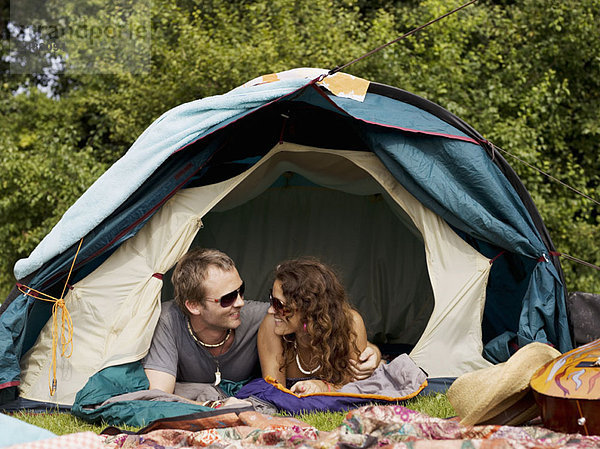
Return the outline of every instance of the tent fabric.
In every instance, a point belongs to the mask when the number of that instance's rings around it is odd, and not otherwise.
[[[189,403],[145,400],[135,400],[121,401],[104,404],[110,398],[124,394],[148,389],[149,383],[140,362],[109,367],[94,374],[77,394],[71,411],[73,415],[90,422],[103,422],[117,426],[127,425],[137,427],[142,427],[156,420],[212,410],[208,407]]]
[[[137,359],[145,354],[160,307],[161,278],[197,238],[203,241],[218,227],[219,214],[234,216],[255,199],[266,208],[277,185],[287,183],[289,170],[307,181],[304,190],[360,196],[385,203],[403,235],[382,252],[390,258],[381,260],[366,252],[345,259],[357,261],[363,255],[369,256],[372,271],[349,271],[354,278],[370,276],[371,280],[357,282],[354,293],[367,282],[374,282],[366,298],[356,294],[358,302],[386,317],[402,309],[391,292],[401,291],[393,281],[394,245],[410,241],[408,249],[415,257],[413,271],[405,271],[397,278],[419,278],[406,284],[412,300],[406,311],[424,331],[404,334],[415,346],[410,355],[433,376],[455,376],[489,363],[481,355],[484,351],[491,360],[507,360],[510,346],[535,340],[555,344],[563,353],[572,347],[566,316],[565,291],[559,260],[548,256],[554,249],[542,221],[524,187],[502,158],[494,156],[493,147],[468,125],[433,103],[390,87],[370,83],[363,101],[335,96],[319,86],[313,76],[323,72],[316,68],[242,86],[227,94],[181,105],[159,118],[138,139],[124,157],[108,170],[72,207],[27,259],[16,262],[15,275],[30,287],[51,293],[62,289],[80,238],[83,242],[65,301],[76,323],[73,358],[58,358],[60,402],[70,403],[90,372]],[[1,309],[0,329],[0,397],[4,401],[19,383],[24,395],[48,402],[49,332],[47,324],[52,306],[15,292]],[[241,266],[257,271],[271,269],[265,263],[278,255],[255,250],[249,260],[232,253]],[[302,255],[301,241],[318,230],[349,229],[356,221],[349,219],[332,229],[320,224],[307,228],[288,251]],[[394,341],[396,331],[391,323],[378,320],[381,341]],[[338,196],[363,218],[375,208]],[[262,295],[268,274],[257,279],[255,295]],[[227,242],[220,237],[216,245],[223,249]],[[90,347],[97,355],[80,354]],[[348,167],[355,178],[343,176]],[[200,188],[207,196],[194,196]]]
[[[520,347],[534,341],[553,341],[561,351],[566,351],[572,344],[566,319],[565,290],[559,275],[548,257],[549,250],[543,243],[528,211],[498,169],[478,146],[463,144],[458,149],[456,141],[429,143],[407,137],[399,142],[395,132],[377,130],[369,134],[375,152],[397,180],[428,208],[442,217],[450,224],[482,240],[493,243],[512,252],[540,260],[534,271],[535,283],[529,290],[523,305],[518,335]],[[556,334],[549,336],[545,332],[555,326],[546,326],[553,321],[561,328]],[[478,178],[474,177],[473,172],[487,175]],[[505,359],[511,354],[504,354]],[[397,150],[400,144],[402,151]]]
[[[202,225],[203,218],[210,209],[227,210],[259,195],[284,173],[293,171],[318,184],[356,193],[384,193],[390,197],[395,209],[405,211],[425,242],[425,256],[432,286],[439,296],[422,337],[413,336],[416,346],[410,356],[431,375],[452,377],[464,372],[490,365],[482,356],[481,326],[487,277],[490,270],[489,261],[456,235],[443,220],[432,213],[394,181],[375,155],[367,152],[328,150],[285,143],[276,145],[264,158],[243,174],[218,184],[182,190],[169,201],[136,236],[126,242],[95,271],[74,285],[65,298],[74,326],[75,349],[69,359],[57,354],[58,370],[57,394],[49,397],[48,374],[52,361],[52,322],[48,322],[40,334],[36,345],[22,359],[21,395],[29,399],[70,404],[91,375],[109,366],[128,363],[142,358],[148,350],[160,309],[161,281],[152,274],[166,272],[187,250]],[[244,225],[248,220],[225,219],[222,223],[201,230],[201,234],[223,232],[233,246],[241,245],[248,235],[226,226]],[[259,241],[270,241],[273,247],[261,247],[263,261],[271,249],[272,269],[278,261],[279,239],[266,226]],[[265,279],[264,267],[248,263],[242,258],[238,263],[247,279]],[[397,312],[391,315],[400,319],[412,318],[402,304],[402,297],[395,296]],[[351,257],[354,248],[339,246],[340,255]],[[367,286],[358,285],[353,288],[359,292]],[[403,329],[412,329],[411,323],[407,322]],[[263,296],[269,287],[264,284]],[[102,313],[110,308],[111,314]],[[465,323],[457,328],[456,322]]]
[[[310,78],[327,72],[321,69],[299,72],[302,77],[286,77],[278,81],[265,84],[248,83],[227,93],[183,104],[168,111],[156,120],[136,141],[123,157],[101,176],[68,210],[60,221],[27,258],[17,261],[14,270],[17,280],[25,277],[84,237],[140,187],[143,182],[172,154],[218,128],[271,101],[278,99],[304,87]],[[334,101],[350,114],[365,121],[416,132],[474,141],[463,133],[440,119],[411,105],[398,103],[377,95],[371,95],[365,104],[341,97],[334,97]],[[401,107],[395,114],[387,114],[388,109]],[[402,125],[392,117],[403,117]],[[405,123],[405,117],[410,117],[412,121]]]

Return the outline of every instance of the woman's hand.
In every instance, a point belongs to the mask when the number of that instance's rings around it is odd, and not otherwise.
[[[302,395],[303,394],[313,393],[326,392],[331,391],[327,384],[323,381],[319,380],[306,380],[304,381],[300,381],[294,384],[291,389],[293,393]]]

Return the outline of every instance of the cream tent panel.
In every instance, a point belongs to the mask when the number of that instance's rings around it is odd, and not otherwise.
[[[127,241],[96,270],[74,286],[64,299],[73,322],[73,350],[70,358],[61,357],[57,347],[57,390],[54,396],[49,396],[48,375],[51,365],[52,325],[51,319],[42,330],[35,345],[22,359],[21,396],[28,399],[72,405],[76,394],[94,373],[106,367],[130,362],[141,359],[147,352],[160,311],[160,294],[163,282],[152,274],[166,272],[188,249],[201,224],[201,216],[233,188],[244,176],[239,176],[220,184],[204,187],[199,195],[198,189],[183,190],[166,203],[148,222],[138,234]]]
[[[427,263],[435,300],[433,313],[421,338],[410,354],[411,358],[432,377],[454,377],[473,370],[491,365],[482,356],[483,347],[481,325],[485,301],[485,293],[491,265],[488,259],[476,251],[451,230],[445,221],[425,207],[402,187],[373,155],[369,153],[356,158],[356,163],[370,172],[411,217],[414,223],[423,235],[427,257]]]
[[[253,167],[235,178],[214,185],[182,190],[164,205],[136,236],[128,240],[96,270],[74,286],[65,299],[74,324],[73,353],[70,358],[62,358],[57,348],[57,393],[51,398],[48,389],[48,376],[51,360],[51,321],[44,327],[36,343],[22,360],[21,396],[33,400],[72,404],[75,395],[91,375],[105,367],[141,359],[147,351],[160,310],[160,292],[163,283],[152,274],[166,272],[188,249],[201,223],[201,218],[215,206],[226,209],[242,203],[260,194],[285,171],[294,171],[321,185],[350,193],[367,194],[387,192],[396,204],[408,214],[423,236],[435,300],[434,311],[425,331],[411,355],[431,376],[452,376],[488,364],[481,356],[481,322],[489,262],[452,232],[445,222],[426,209],[398,184],[372,153],[320,149],[285,143],[277,146]],[[461,366],[458,360],[467,360]]]
[[[260,177],[245,179],[236,190],[216,206],[214,210],[225,210],[233,208],[260,194],[284,172],[289,171],[299,174],[316,184],[345,192],[364,195],[382,193],[389,198],[388,203],[398,216],[408,215],[422,236],[425,245],[426,261],[435,298],[434,310],[424,332],[411,353],[416,362],[426,370],[430,376],[457,376],[465,372],[490,365],[481,355],[483,347],[481,329],[486,287],[491,266],[488,259],[481,255],[452,231],[445,221],[426,208],[403,188],[391,175],[375,155],[371,153],[351,151],[332,151],[288,144],[275,147],[274,151],[286,152],[284,160],[274,156],[258,170]],[[239,233],[248,225],[240,218]],[[235,226],[227,230],[234,236]],[[261,270],[270,270],[273,266],[261,267]],[[285,211],[273,211],[273,213],[285,213]],[[212,231],[207,228],[202,233]]]

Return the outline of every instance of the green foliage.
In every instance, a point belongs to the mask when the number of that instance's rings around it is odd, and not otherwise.
[[[600,197],[600,171],[597,116],[600,105],[600,1],[588,0],[582,2],[547,0],[528,0],[504,5],[480,2],[350,68],[357,74],[412,91],[440,104],[472,125],[493,143],[528,163],[536,166],[598,201]],[[509,160],[532,195],[558,250],[598,265],[600,258],[597,243],[600,237],[599,206],[515,160]],[[427,0],[415,5],[410,3],[393,12],[381,10],[373,23],[382,41],[434,18],[450,8],[445,1]],[[562,258],[568,290],[600,292],[599,272]]]
[[[157,0],[150,3],[128,0],[115,0],[116,10],[107,10],[106,2],[89,2],[90,8],[82,9],[82,2],[72,0],[47,1],[48,14],[101,27],[126,19],[142,29],[149,24],[151,46],[141,38],[130,57],[107,57],[107,53],[86,35],[66,36],[65,69],[54,82],[45,74],[11,75],[5,59],[0,63],[0,112],[9,119],[0,123],[0,297],[4,298],[13,283],[12,266],[16,260],[27,255],[85,189],[132,144],[140,133],[165,111],[181,103],[227,91],[259,75],[304,66],[334,68],[456,7],[441,0],[367,2],[360,0],[301,2],[290,0],[258,0],[225,2],[214,0]],[[499,147],[540,168],[596,199],[600,198],[600,163],[598,157],[600,94],[600,0],[524,0],[519,2],[481,1],[448,18],[347,68],[346,72],[408,90],[434,101],[461,117]],[[558,250],[600,265],[600,220],[597,206],[515,160],[509,160],[533,196]],[[600,276],[592,269],[563,260],[569,290],[600,292]],[[1,53],[8,55],[7,8],[3,8]],[[54,98],[48,98],[36,90],[39,85],[53,86]],[[140,65],[131,64],[141,54]]]
[[[67,209],[107,167],[94,158],[92,148],[84,144],[81,130],[77,129],[77,121],[73,124],[70,117],[61,110],[62,104],[33,89],[29,94],[16,95],[11,103],[11,121],[3,122],[0,134],[0,238],[0,284],[4,299],[13,284],[12,268],[17,258],[25,256],[36,246]]]

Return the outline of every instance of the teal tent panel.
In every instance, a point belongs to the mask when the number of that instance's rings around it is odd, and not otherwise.
[[[535,341],[548,341],[554,343],[562,353],[572,349],[572,343],[569,337],[570,333],[567,319],[566,304],[559,296],[563,289],[561,280],[553,264],[545,260],[540,260],[536,266],[532,274],[521,313],[518,335],[519,341],[519,346]]]
[[[0,358],[0,387],[5,391],[13,391],[7,389],[18,386],[20,379],[20,367],[19,365],[28,316],[28,311],[30,304],[34,299],[21,295],[13,301],[10,306],[0,317],[0,354],[3,354]],[[15,398],[3,398],[3,402],[9,400]]]
[[[159,419],[212,410],[211,408],[194,404],[174,402],[137,400],[121,401],[102,405],[106,400],[119,395],[149,389],[149,383],[140,361],[127,364],[105,368],[91,377],[83,388],[77,394],[71,412],[75,415],[89,422],[97,422],[102,421],[115,426],[127,425],[141,427]]]
[[[408,131],[441,136],[468,141],[475,142],[473,138],[432,114],[416,106],[381,95],[369,93],[362,102],[340,97],[330,96],[331,100],[342,109],[355,118],[374,124],[378,124]]]
[[[562,352],[572,349],[564,303],[564,287],[555,268],[551,263],[545,262],[546,248],[526,208],[508,181],[480,146],[466,142],[431,136],[399,135],[401,131],[383,130],[373,127],[366,127],[365,134],[374,151],[399,182],[427,207],[442,217],[452,226],[478,239],[503,248],[508,251],[537,260],[542,260],[535,267],[523,300],[517,335],[521,344],[530,341],[544,341],[557,345]],[[547,334],[547,329],[558,328],[565,332]],[[507,359],[506,355],[496,354],[497,359]]]
[[[521,254],[537,258],[546,250],[524,205],[510,184],[491,160],[483,148],[475,144],[434,136],[422,136],[367,126],[365,134],[373,150],[398,181],[418,199],[453,226],[477,238]]]

